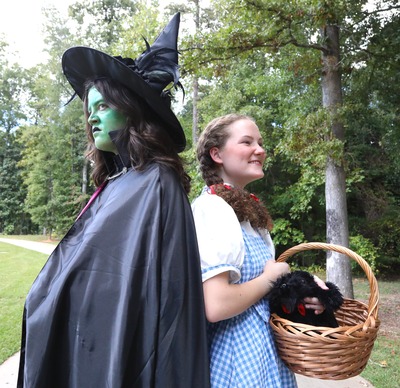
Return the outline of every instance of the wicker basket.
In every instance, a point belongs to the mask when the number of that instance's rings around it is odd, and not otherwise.
[[[360,374],[368,362],[379,327],[378,311],[379,293],[375,277],[366,261],[361,257],[349,249],[338,245],[322,243],[304,243],[286,250],[276,261],[285,261],[291,256],[301,251],[318,249],[335,251],[344,254],[358,262],[367,276],[370,286],[370,295],[368,305],[352,299],[346,299],[341,307],[335,314],[339,327],[335,328],[319,327],[293,322],[272,314],[270,324],[274,333],[279,355],[288,367],[295,373],[319,379],[334,380],[346,379]]]

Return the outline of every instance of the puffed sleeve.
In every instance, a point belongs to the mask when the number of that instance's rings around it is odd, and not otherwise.
[[[202,275],[203,282],[223,272],[229,271],[230,275],[230,282],[235,283],[241,278],[241,269],[244,258],[244,243],[240,224],[232,208],[223,199],[218,196],[205,192],[193,202],[192,206],[200,254]]]

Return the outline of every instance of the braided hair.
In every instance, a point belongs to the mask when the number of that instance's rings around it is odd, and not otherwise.
[[[215,147],[220,149],[224,147],[230,135],[229,127],[234,123],[241,120],[250,120],[254,122],[254,119],[246,115],[236,114],[229,114],[214,119],[209,123],[201,134],[197,146],[197,158],[199,162],[200,170],[205,183],[212,188],[212,192],[224,199],[234,210],[239,222],[245,221],[249,221],[254,228],[264,228],[271,230],[273,225],[272,220],[265,206],[253,195],[244,189],[229,186],[225,185],[219,173],[220,167],[215,163],[210,154],[210,150]]]

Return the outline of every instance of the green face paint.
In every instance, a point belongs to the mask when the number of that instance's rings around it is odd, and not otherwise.
[[[100,150],[111,152],[117,154],[118,152],[109,135],[110,131],[119,130],[125,127],[126,123],[126,116],[116,110],[111,108],[105,101],[100,92],[94,87],[89,90],[88,97],[88,109],[89,115],[88,122],[92,127],[93,135],[96,148]]]

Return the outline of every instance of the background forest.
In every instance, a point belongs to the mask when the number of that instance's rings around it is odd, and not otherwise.
[[[45,28],[48,60],[32,68],[13,62],[7,54],[10,49],[4,39],[0,41],[0,234],[27,234],[44,233],[54,237],[62,237],[94,189],[90,176],[90,166],[84,157],[86,142],[81,102],[78,98],[67,104],[73,92],[61,72],[60,58],[66,49],[75,45],[90,46],[114,55],[135,58],[145,49],[144,37],[151,43],[171,15],[179,10],[182,18],[179,43],[181,71],[185,94],[177,93],[174,107],[186,131],[188,146],[182,156],[193,179],[191,198],[199,194],[202,183],[197,170],[193,146],[206,122],[215,117],[232,111],[254,116],[262,133],[268,157],[264,178],[250,187],[267,205],[274,219],[273,237],[279,251],[304,241],[327,241],[328,204],[344,198],[343,211],[350,247],[366,259],[377,273],[390,274],[400,269],[400,45],[400,6],[397,1],[335,0],[221,0],[204,3],[198,0],[188,0],[161,7],[158,1],[103,0],[81,1],[70,6],[68,18],[63,18],[55,9],[47,8]],[[333,68],[333,77],[327,77],[329,65]],[[332,58],[339,59],[332,66]]]

